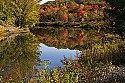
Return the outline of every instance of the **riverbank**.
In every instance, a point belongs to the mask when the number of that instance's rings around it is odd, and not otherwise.
[[[28,28],[22,28],[10,26],[1,26],[0,24],[0,35],[1,33],[0,37],[0,41],[1,41],[8,38],[13,38],[17,36],[22,33],[25,33],[30,32]]]
[[[56,22],[40,22],[35,25],[38,26],[55,26],[53,27],[57,26],[61,26],[72,27],[81,27],[86,25],[86,23],[80,22],[65,22],[60,21]]]

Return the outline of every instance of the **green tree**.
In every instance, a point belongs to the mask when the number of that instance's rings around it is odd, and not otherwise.
[[[0,20],[4,21],[2,22],[7,21],[5,24],[8,25],[12,24],[18,27],[21,26],[19,27],[34,26],[39,20],[39,11],[40,7],[38,3],[34,0],[1,0],[0,3],[1,4],[0,9],[3,9],[0,11],[2,15],[0,15]],[[4,20],[3,18],[4,16]],[[9,22],[11,23],[8,23]]]
[[[11,10],[9,8],[8,4],[5,3],[7,3],[6,0],[0,0],[0,25],[12,25],[13,18]]]

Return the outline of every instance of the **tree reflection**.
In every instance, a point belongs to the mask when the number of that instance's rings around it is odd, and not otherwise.
[[[8,39],[4,41],[0,42],[0,75],[2,78],[1,77],[3,83],[7,82],[11,82],[18,83],[22,80],[25,80],[26,82],[33,76],[34,72],[34,67],[39,60],[39,56],[35,54],[39,54],[38,49],[38,42],[34,35],[33,36],[30,32],[29,34],[24,34],[17,37],[13,39]]]
[[[60,49],[61,48],[66,48],[68,47],[70,49],[77,49],[82,50],[84,49],[80,49],[86,44],[86,41],[89,41],[90,38],[87,38],[85,30],[81,28],[70,28],[58,27],[60,28],[56,27],[58,28],[50,27],[43,27],[45,28],[35,29],[37,30],[32,30],[33,33],[38,36],[39,40],[43,43],[49,46],[55,47]]]

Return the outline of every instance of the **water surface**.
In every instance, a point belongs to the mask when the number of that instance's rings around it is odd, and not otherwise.
[[[40,27],[42,28],[38,29],[32,31],[38,38],[40,42],[39,46],[40,44],[39,50],[42,52],[40,58],[42,60],[47,60],[51,62],[51,65],[49,65],[49,69],[50,68],[57,66],[63,67],[63,64],[59,61],[64,58],[64,56],[69,59],[70,58],[72,57],[72,60],[74,60],[78,52],[79,54],[80,52],[79,50],[83,49],[83,44],[85,43],[84,39],[85,41],[84,35],[85,37],[84,31],[83,29],[69,28],[60,27],[56,28],[50,27]],[[41,68],[40,66],[39,68]]]
[[[59,28],[54,28],[48,27],[50,28],[43,28],[32,31],[33,33],[20,34],[14,38],[8,38],[0,42],[0,74],[1,78],[0,79],[3,79],[3,82],[5,82],[12,79],[17,83],[19,83],[22,79],[26,81],[27,82],[29,81],[30,77],[33,77],[35,70],[34,72],[34,68],[40,68],[40,70],[43,66],[39,65],[41,64],[41,61],[46,60],[50,61],[52,63],[49,65],[49,69],[50,68],[57,66],[63,67],[63,64],[59,61],[61,60],[65,57],[69,59],[69,58],[73,60],[80,51],[77,50],[81,49],[79,47],[83,45],[84,41],[83,39],[82,39],[84,35],[82,31],[82,30],[69,29]]]
[[[42,51],[40,58],[42,60],[48,60],[52,63],[49,65],[49,68],[56,67],[56,66],[63,67],[64,65],[59,61],[61,60],[65,59],[63,58],[65,57],[69,59],[70,59],[74,60],[76,57],[76,55],[77,51],[80,55],[80,51],[76,50],[71,50],[67,48],[68,49],[62,49],[64,48],[59,49],[54,47],[49,47],[46,45],[42,43],[40,43],[40,47],[39,50]]]

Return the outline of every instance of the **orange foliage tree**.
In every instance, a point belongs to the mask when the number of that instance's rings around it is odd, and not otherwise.
[[[104,11],[108,8],[108,6],[105,1],[101,0],[103,1],[98,1],[98,2],[94,0],[90,0],[83,2],[85,3],[78,4],[72,0],[68,1],[70,0],[57,0],[54,2],[48,2],[48,3],[41,6],[42,12],[44,9],[44,15],[41,14],[41,21],[44,22],[48,21],[52,22],[53,20],[51,19],[54,19],[54,22],[62,21],[71,22],[78,22],[82,23],[81,22],[85,24],[90,26],[91,27],[97,27],[99,32],[101,27],[105,28],[106,26],[105,27],[106,23],[105,20],[107,19]],[[49,12],[47,11],[50,10]]]

